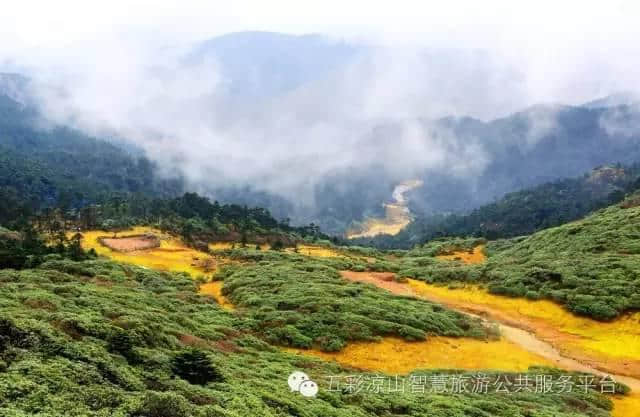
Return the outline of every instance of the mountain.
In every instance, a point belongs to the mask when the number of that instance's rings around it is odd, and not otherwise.
[[[499,119],[486,122],[468,117],[451,117],[434,120],[423,119],[414,121],[412,126],[424,141],[444,142],[448,153],[466,155],[451,163],[428,168],[429,163],[425,162],[422,169],[412,177],[421,180],[425,184],[409,193],[409,207],[416,216],[423,217],[439,214],[465,214],[476,208],[494,202],[509,193],[547,183],[578,176],[599,166],[619,163],[630,165],[640,161],[640,109],[634,106],[601,107],[595,108],[553,105],[538,105]],[[314,178],[313,205],[306,205],[293,202],[288,212],[293,222],[314,222],[330,233],[341,234],[356,221],[383,215],[382,203],[390,201],[393,187],[405,179],[385,166],[383,158],[393,158],[397,138],[407,136],[407,125],[399,120],[372,125],[367,134],[359,139],[358,148],[364,157],[374,152],[371,164],[336,171],[322,178]],[[431,156],[427,153],[414,155],[415,159],[428,161]],[[399,159],[392,162],[402,166],[403,160]],[[263,200],[267,207],[271,208],[268,201]],[[224,189],[215,192],[224,195]]]
[[[620,106],[637,104],[640,103],[640,95],[634,92],[620,92],[609,95],[583,104],[582,107],[591,108],[616,107]]]
[[[77,208],[105,200],[114,195],[143,194],[159,197],[175,196],[182,191],[183,184],[179,178],[166,180],[157,177],[155,164],[142,156],[135,156],[108,142],[91,137],[68,127],[52,125],[38,115],[36,111],[17,102],[5,95],[0,95],[0,223],[5,222],[47,207]]]
[[[636,126],[640,118],[640,113],[636,107],[623,106],[612,109],[601,108],[593,109],[581,107],[539,105],[506,117],[488,122],[444,119],[424,128],[432,135],[448,132],[466,146],[479,148],[487,162],[477,175],[457,177],[431,172],[422,177],[426,185],[412,195],[413,209],[418,212],[431,213],[468,210],[500,197],[505,193],[559,179],[575,176],[601,165],[619,162],[629,164],[640,160],[640,125]],[[455,189],[457,193],[453,197],[446,191]]]
[[[393,59],[371,60],[375,48],[332,40],[319,35],[296,36],[265,32],[240,32],[193,44],[183,64],[214,61],[219,69],[222,86],[213,98],[197,96],[196,103],[170,105],[169,116],[186,109],[185,123],[194,122],[194,129],[177,129],[169,133],[184,133],[183,146],[197,132],[200,143],[178,148],[200,167],[174,166],[178,174],[196,171],[194,183],[184,185],[188,189],[221,201],[266,207],[278,218],[289,218],[293,224],[318,223],[327,233],[340,234],[367,218],[383,215],[383,203],[390,201],[393,187],[404,180],[419,179],[425,184],[409,193],[409,207],[416,216],[425,217],[437,214],[464,214],[515,191],[566,178],[575,177],[598,166],[617,163],[632,164],[640,160],[640,108],[631,102],[629,93],[617,94],[578,106],[539,104],[491,121],[462,116],[434,118],[398,115],[392,105],[372,114],[361,110],[372,104],[361,97],[363,91],[393,91],[393,85],[377,84],[376,69],[393,65]],[[474,68],[477,63],[482,70],[467,77],[470,86],[490,68],[483,53],[452,51],[425,51],[413,58],[446,75],[446,67]],[[199,155],[209,140],[240,141],[236,154]],[[11,75],[0,87],[17,104],[23,103],[20,76]],[[251,166],[260,166],[260,176],[225,172],[225,161],[237,158],[252,175]],[[161,132],[155,113],[139,118]],[[179,162],[182,156],[169,159],[163,151],[158,164]],[[351,71],[354,63],[369,70],[366,77]],[[452,82],[445,79],[437,87],[446,90]],[[461,104],[450,108],[458,113],[466,108]],[[200,103],[211,104],[214,111],[199,107]],[[416,102],[419,109],[435,103]],[[225,143],[210,148],[226,150]],[[123,152],[137,158],[129,148]],[[419,78],[410,82],[418,88]]]
[[[219,64],[226,92],[230,96],[239,96],[246,99],[258,99],[278,96],[289,92],[309,82],[323,78],[332,72],[339,70],[354,58],[361,48],[341,41],[333,41],[322,35],[305,35],[297,36],[271,32],[248,31],[223,35],[194,45],[187,58],[188,63],[201,62],[210,59]]]
[[[390,199],[394,185],[414,177],[425,184],[411,193],[410,208],[415,214],[464,213],[502,197],[507,193],[561,179],[580,175],[598,166],[617,163],[631,164],[640,160],[640,110],[632,93],[618,93],[576,106],[538,104],[499,118],[482,120],[464,116],[438,118],[397,116],[392,105],[380,114],[361,112],[371,104],[365,99],[367,91],[381,89],[392,95],[397,86],[384,84],[387,74],[384,70],[394,65],[394,58],[408,58],[392,51],[356,43],[337,42],[318,35],[296,36],[265,32],[242,32],[225,35],[195,45],[188,59],[198,62],[211,58],[219,64],[230,108],[241,113],[266,103],[267,111],[256,111],[255,126],[260,126],[260,117],[279,120],[275,115],[284,114],[301,122],[285,128],[296,132],[303,144],[317,140],[331,142],[331,137],[316,138],[313,133],[318,124],[328,124],[347,137],[337,139],[356,143],[357,161],[349,167],[340,167],[320,177],[313,176],[312,204],[290,201],[289,208],[276,198],[262,199],[273,211],[284,212],[295,222],[315,222],[331,233],[342,234],[355,221],[383,214],[382,204]],[[440,82],[427,84],[446,101],[453,87],[447,73],[461,74],[475,94],[486,94],[479,99],[492,103],[492,92],[482,82],[492,70],[490,58],[481,51],[437,50],[424,49],[410,56],[414,76],[436,77]],[[456,98],[452,107],[426,100],[416,106],[442,106],[457,114],[464,114],[466,101]],[[243,196],[250,204],[261,184],[250,187],[235,187],[233,196],[242,198],[242,189],[251,191]],[[413,154],[396,152],[408,145],[402,142],[418,137]],[[445,152],[443,163],[432,164],[431,146],[436,146],[434,154]],[[422,80],[411,80],[412,94],[421,96]],[[229,193],[223,187],[208,191],[221,197]],[[517,98],[511,98],[512,108],[518,105]],[[322,114],[317,121],[311,115]],[[277,136],[288,133],[275,130]],[[429,70],[422,74],[423,64]],[[416,162],[404,160],[415,157]]]
[[[4,73],[0,72],[0,95],[6,96],[14,101],[24,105],[28,99],[27,88],[29,79],[20,74],[14,73]]]
[[[418,169],[415,175],[425,183],[410,194],[410,208],[415,214],[463,213],[501,198],[507,193],[549,182],[580,175],[598,166],[617,163],[631,164],[640,161],[640,110],[632,104],[632,93],[619,93],[580,106],[536,105],[498,119],[485,121],[468,117],[447,117],[435,120],[427,119],[405,120],[390,118],[386,121],[366,120],[367,129],[353,131],[364,160],[369,152],[375,153],[371,163],[362,163],[350,169],[338,170],[322,178],[314,178],[313,205],[293,201],[286,214],[295,222],[315,222],[331,233],[341,234],[354,222],[383,213],[382,203],[389,201],[394,185],[405,179],[393,172],[393,164],[403,164],[402,160],[384,163],[385,155],[393,156],[398,139],[413,134],[421,135],[423,143],[448,141],[447,152],[468,155],[468,160],[454,161],[460,167],[453,170],[446,166]],[[362,45],[329,42],[321,36],[295,36],[258,32],[231,34],[205,42],[197,48],[196,56],[216,56],[235,91],[242,96],[276,97],[270,103],[276,113],[288,111],[299,103],[306,103],[305,96],[317,94],[319,89],[326,92],[326,107],[342,105],[330,99],[341,101],[346,98],[332,92],[338,87],[346,89],[350,88],[334,77],[359,58],[374,54],[372,49]],[[423,57],[437,67],[443,61],[456,68],[470,59],[481,68],[484,62],[480,53],[470,56],[454,51],[425,51]],[[281,214],[285,209],[282,203],[270,207],[268,199],[260,202]],[[228,194],[225,189],[211,191],[220,195]],[[289,84],[281,84],[280,77],[291,80]],[[431,155],[416,156],[427,161]],[[236,192],[233,197],[240,198],[242,193]],[[259,89],[253,82],[259,78]]]

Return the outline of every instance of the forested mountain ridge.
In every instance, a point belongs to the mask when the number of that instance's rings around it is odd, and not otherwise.
[[[411,194],[412,212],[428,214],[469,210],[501,197],[506,193],[552,181],[579,175],[598,166],[617,163],[630,164],[640,161],[640,107],[632,105],[592,108],[573,106],[538,105],[499,119],[487,122],[466,118],[446,118],[424,126],[429,135],[440,135],[445,132],[468,146],[476,144],[488,162],[478,175],[448,176],[436,172],[423,178],[425,185]]]
[[[62,126],[48,125],[32,108],[24,106],[5,95],[0,96],[0,223],[13,219],[19,213],[28,214],[46,207],[76,208],[106,200],[115,195],[141,194],[158,197],[177,196],[182,190],[182,181],[178,179],[164,180],[155,175],[155,165],[143,156],[136,156],[108,142],[90,137],[78,131]]]
[[[276,219],[267,209],[239,204],[221,204],[194,193],[184,193],[185,184],[181,177],[166,179],[157,174],[157,166],[143,155],[128,151],[109,142],[88,136],[76,130],[51,124],[32,107],[16,101],[7,95],[0,94],[0,224],[24,230],[27,220],[34,221],[40,230],[55,234],[73,227],[115,229],[141,224],[151,224],[178,235],[195,246],[203,239],[217,239],[241,241],[269,236],[272,243],[291,244],[303,236],[325,237],[316,226],[291,227],[288,218]],[[20,78],[5,75],[4,80],[25,82]]]

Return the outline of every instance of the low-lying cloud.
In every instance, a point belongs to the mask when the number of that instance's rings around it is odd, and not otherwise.
[[[544,58],[561,56],[533,52],[529,55],[505,49],[426,48],[418,46],[392,46],[355,45],[356,52],[341,67],[281,94],[260,98],[233,93],[233,79],[216,56],[204,54],[193,59],[193,46],[166,47],[128,37],[71,48],[47,57],[23,56],[12,63],[33,79],[31,91],[43,113],[56,123],[69,124],[97,136],[117,136],[138,145],[168,173],[181,172],[193,183],[208,189],[230,185],[247,185],[312,204],[314,186],[328,176],[376,167],[398,182],[432,170],[460,177],[478,176],[490,161],[481,141],[460,138],[451,130],[441,127],[434,131],[432,120],[447,116],[489,119],[503,116],[538,102],[580,102],[617,89],[637,87],[625,73],[625,84],[610,83],[611,77],[629,67],[625,61],[606,65],[600,56],[579,54],[577,49],[570,56],[550,62]],[[530,123],[533,127],[523,146],[531,146],[555,125],[553,113],[544,111]],[[256,67],[255,72],[267,71],[271,68]],[[597,64],[594,72],[588,69],[589,64]],[[274,68],[282,63],[273,61]]]

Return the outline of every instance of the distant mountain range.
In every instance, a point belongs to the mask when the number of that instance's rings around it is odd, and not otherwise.
[[[539,105],[500,119],[487,122],[465,118],[461,119],[442,119],[426,126],[434,135],[442,131],[450,131],[459,140],[466,144],[472,144],[486,152],[487,164],[480,174],[474,177],[454,178],[431,173],[424,176],[425,186],[413,194],[413,209],[420,212],[466,211],[500,197],[508,192],[563,178],[576,176],[597,166],[618,162],[628,164],[640,161],[640,107],[635,105],[625,105],[609,107],[555,106]],[[453,195],[445,190],[456,190]]]
[[[360,47],[337,41],[333,42],[320,35],[293,36],[279,33],[265,32],[241,32],[221,36],[194,45],[186,59],[190,62],[200,62],[207,59],[213,59],[219,63],[227,94],[246,99],[258,99],[279,96],[292,91],[308,83],[325,77],[332,72],[340,70],[361,51]]]
[[[498,199],[510,192],[565,178],[578,176],[598,166],[616,163],[631,164],[640,160],[640,105],[635,94],[622,92],[577,106],[539,104],[498,119],[485,121],[469,117],[417,118],[410,120],[389,118],[364,120],[363,135],[353,138],[360,150],[370,158],[370,162],[353,167],[345,165],[332,170],[322,178],[314,178],[313,204],[296,201],[264,190],[257,184],[224,186],[207,184],[188,184],[184,185],[223,201],[232,201],[268,207],[278,218],[290,217],[293,223],[305,224],[313,221],[329,233],[342,233],[355,221],[382,214],[382,203],[389,200],[394,186],[405,178],[382,163],[385,158],[394,158],[397,138],[413,134],[443,144],[449,154],[459,156],[455,161],[445,161],[435,167],[424,162],[425,169],[414,169],[412,176],[425,182],[423,186],[411,192],[409,205],[413,213],[422,216],[444,213],[465,213]],[[184,61],[196,62],[212,58],[219,63],[223,77],[223,100],[229,100],[238,106],[229,105],[230,111],[267,100],[276,110],[282,102],[303,93],[308,86],[321,80],[330,80],[368,53],[371,47],[330,40],[318,35],[296,36],[259,32],[246,32],[226,35],[193,45]],[[27,78],[16,74],[1,74],[0,92],[9,98],[4,106],[29,106]],[[427,55],[435,61],[441,55],[444,63],[457,63],[456,52]],[[432,157],[428,149],[412,156],[416,166]],[[11,111],[7,110],[4,118],[0,113],[0,123],[11,123]],[[55,131],[49,131],[47,140],[56,141]],[[28,136],[37,134],[39,127],[34,124]],[[304,176],[305,172],[273,174]],[[473,58],[482,63],[481,53]],[[0,131],[0,145],[6,140]],[[394,160],[401,168],[405,161]],[[305,141],[303,130],[299,141]],[[20,146],[23,150],[28,146],[26,142]]]

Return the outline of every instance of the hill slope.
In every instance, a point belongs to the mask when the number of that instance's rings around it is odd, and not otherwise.
[[[20,271],[0,270],[0,292],[3,302],[0,306],[0,413],[15,416],[38,415],[56,416],[189,417],[301,416],[366,417],[396,415],[441,417],[455,415],[495,416],[506,417],[535,415],[608,417],[611,403],[594,389],[587,392],[576,390],[559,395],[541,395],[533,393],[536,370],[524,374],[531,389],[509,395],[495,393],[494,386],[481,395],[468,391],[446,395],[404,390],[387,395],[362,388],[358,391],[331,388],[326,381],[329,376],[344,380],[355,371],[341,368],[337,364],[281,352],[254,336],[251,330],[256,324],[253,317],[225,312],[209,297],[199,296],[193,281],[181,275],[164,273],[102,261],[83,262],[50,261],[39,269]],[[320,384],[320,393],[313,400],[290,391],[286,375],[302,369]],[[419,372],[427,381],[440,372]],[[368,381],[376,375],[363,372],[357,374]]]
[[[527,297],[533,299],[549,299],[564,305],[573,312],[601,320],[613,319],[626,312],[640,309],[640,197],[636,194],[623,202],[601,210],[581,220],[540,231],[528,237],[490,242],[487,246],[489,257],[485,264],[455,267],[435,262],[429,262],[422,265],[412,261],[413,253],[420,253],[425,250],[421,248],[414,249],[403,261],[406,266],[401,275],[425,280],[431,282],[461,282],[486,283],[490,292],[515,297]],[[472,241],[461,241],[461,245],[473,245]],[[436,242],[432,242],[427,246],[432,247]]]
[[[20,213],[26,214],[45,207],[59,206],[65,208],[79,207],[107,199],[110,195],[119,194],[123,195],[138,193],[159,197],[176,195],[183,189],[181,180],[160,180],[155,174],[154,164],[142,156],[132,154],[107,142],[96,139],[65,127],[48,125],[33,109],[24,106],[5,95],[0,95],[0,223],[16,218]]]

